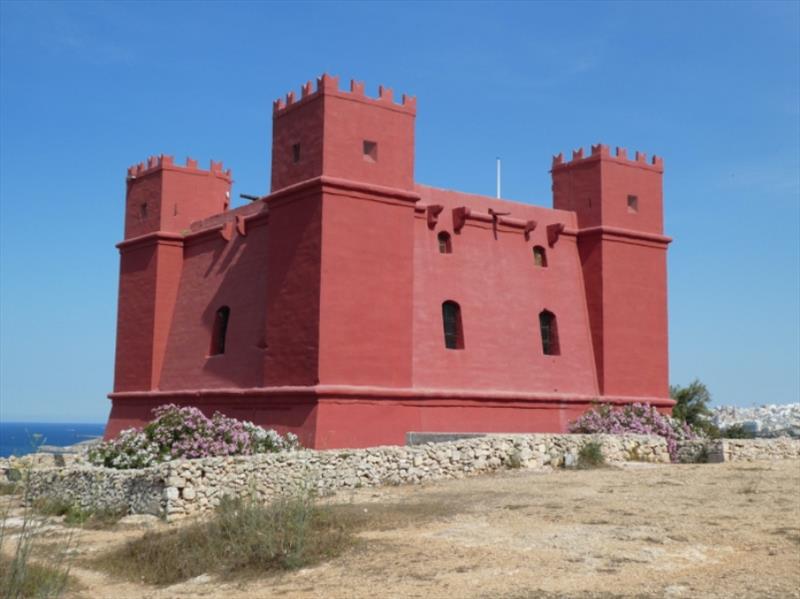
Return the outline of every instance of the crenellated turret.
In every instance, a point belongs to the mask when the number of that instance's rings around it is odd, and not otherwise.
[[[662,188],[663,159],[655,155],[649,162],[645,153],[636,151],[634,160],[629,159],[626,150],[618,147],[614,156],[606,144],[591,145],[590,155],[585,155],[583,148],[573,150],[571,161],[565,161],[563,154],[554,155],[552,164],[553,196],[554,208],[576,211],[580,228],[608,226],[661,235],[663,228]]]
[[[339,77],[324,74],[317,79],[315,90],[310,81],[302,86],[299,99],[293,91],[273,104],[272,192],[300,182],[322,176],[334,177],[406,190],[413,189],[415,98],[403,95],[401,104],[394,102],[392,89],[379,86],[377,98],[367,97],[364,83],[352,80],[349,91],[339,90]]]
[[[315,90],[311,81],[302,85],[300,99],[297,99],[294,91],[288,92],[284,98],[276,99],[273,103],[273,115],[279,114],[319,95],[328,94],[334,94],[340,96],[349,96],[353,99],[373,103],[394,109],[406,111],[412,114],[416,114],[416,98],[403,93],[401,104],[393,102],[393,89],[382,86],[378,86],[378,98],[370,98],[366,95],[364,82],[354,80],[350,80],[350,92],[339,90],[339,77],[324,74],[317,79]]]
[[[648,164],[646,153],[635,151],[635,160],[629,160],[625,148],[617,147],[615,155],[611,155],[609,146],[602,144],[591,145],[591,152],[588,157],[584,157],[584,150],[582,147],[572,151],[572,159],[565,162],[563,152],[553,156],[552,169],[573,165],[583,160],[600,159],[598,158],[612,159],[622,163],[635,164],[639,166],[650,167],[656,170],[663,170],[663,159],[654,155]]]
[[[231,170],[224,170],[222,162],[211,161],[208,170],[200,169],[196,160],[187,157],[185,165],[177,165],[171,155],[150,156],[145,162],[141,162],[128,168],[126,184],[125,240],[159,231],[177,233],[188,228],[191,223],[227,210],[230,204]]]

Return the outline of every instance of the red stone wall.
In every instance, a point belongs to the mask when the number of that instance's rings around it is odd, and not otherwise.
[[[531,390],[592,395],[598,393],[580,264],[574,236],[563,236],[551,247],[547,240],[547,225],[559,223],[574,227],[574,214],[489,198],[418,186],[425,203],[444,206],[435,227],[429,228],[425,218],[417,219],[415,253],[414,385],[422,387],[449,387],[461,389],[508,390]],[[470,219],[458,233],[453,228],[453,210],[463,205],[486,215],[490,208],[524,221],[535,220],[537,224],[527,240],[523,229]],[[444,347],[441,306],[446,299],[456,301],[461,308],[465,342],[465,350],[451,350]],[[556,315],[561,353],[557,356],[543,355],[539,326],[539,313],[546,308]],[[440,231],[450,232],[452,241],[452,254],[439,254],[437,235]],[[548,267],[536,267],[532,250],[535,245],[545,246]]]
[[[246,236],[237,235],[227,242],[218,231],[187,238],[183,255],[184,264],[176,306],[166,350],[166,357],[158,386],[160,390],[199,389],[260,386],[262,380],[264,327],[267,269],[267,225],[263,220],[249,226]],[[210,355],[212,329],[217,310],[228,305],[230,313],[224,354]]]
[[[319,376],[321,383],[357,385],[382,385],[394,387],[408,387],[412,384],[414,244],[414,205],[407,199],[387,198],[379,195],[331,188],[325,192],[323,201],[322,278],[320,317],[320,353]]]
[[[152,379],[153,357],[152,352],[154,316],[156,255],[157,246],[154,242],[132,248],[121,255],[116,346],[114,392],[144,390],[152,388]]]
[[[317,190],[305,190],[296,195],[278,198],[269,202],[270,213],[267,231],[268,271],[266,282],[266,329],[265,340],[266,346],[263,385],[313,385],[318,382],[321,260],[322,207]]]

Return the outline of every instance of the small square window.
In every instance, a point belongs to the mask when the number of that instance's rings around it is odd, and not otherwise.
[[[364,140],[363,145],[363,156],[365,161],[372,162],[377,162],[377,151],[378,153],[377,146],[378,148],[377,142],[370,141]]]
[[[292,148],[293,162],[296,163],[300,161],[300,143],[295,143],[297,144],[293,144]]]
[[[634,195],[627,195],[627,204],[628,212],[633,213],[638,213],[638,196]]]

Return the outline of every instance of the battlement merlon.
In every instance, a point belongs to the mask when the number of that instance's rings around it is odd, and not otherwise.
[[[339,77],[324,74],[316,79],[316,90],[310,80],[302,86],[299,99],[292,90],[283,98],[279,98],[273,102],[273,119],[278,117],[315,98],[325,95],[329,95],[409,114],[413,116],[416,114],[416,97],[403,94],[400,104],[393,101],[393,90],[379,85],[377,98],[368,97],[365,93],[365,83],[351,79],[349,91],[343,91],[339,89]]]
[[[222,162],[210,161],[210,165],[208,170],[203,169],[198,167],[198,161],[191,158],[187,157],[185,165],[176,164],[173,156],[162,154],[157,156],[150,156],[146,161],[133,165],[127,169],[127,177],[128,181],[134,180],[163,170],[169,170],[185,172],[192,174],[212,175],[230,182],[232,181],[232,172],[230,169],[224,170]]]
[[[563,153],[553,156],[552,167],[551,172],[559,169],[571,167],[581,164],[599,160],[609,160],[628,165],[658,172],[663,174],[663,158],[653,155],[651,161],[648,162],[646,154],[638,151],[635,152],[634,159],[629,159],[626,148],[617,147],[613,156],[608,145],[601,144],[591,145],[590,155],[585,156],[583,147],[573,151],[571,160],[565,161]]]

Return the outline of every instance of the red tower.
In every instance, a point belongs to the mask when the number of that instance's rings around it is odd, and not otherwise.
[[[622,151],[611,157],[606,146],[595,146],[588,158],[578,151],[570,163],[557,156],[553,166],[554,209],[424,186],[413,181],[415,98],[395,102],[389,89],[380,88],[377,99],[366,96],[363,83],[351,82],[349,91],[339,90],[338,79],[325,75],[273,104],[272,192],[246,206],[228,210],[230,174],[213,162],[210,171],[198,170],[194,161],[181,168],[165,156],[129,170],[125,238],[122,243],[115,390],[106,437],[149,421],[152,409],[165,403],[189,404],[298,434],[304,445],[321,448],[403,443],[408,432],[560,432],[595,400],[619,405],[645,401],[668,410],[665,251],[669,240],[662,235],[661,161],[628,160]]]
[[[583,271],[600,390],[603,395],[668,397],[668,353],[653,348],[666,348],[668,340],[666,290],[666,249],[671,240],[663,235],[662,177],[663,161],[655,157],[648,163],[644,154],[637,152],[634,160],[629,160],[624,149],[619,148],[613,157],[606,145],[594,145],[588,158],[583,156],[583,149],[574,153],[572,161],[564,162],[561,154],[554,159],[552,169],[554,208],[576,212],[578,222],[578,245]]]
[[[137,391],[158,389],[167,341],[177,297],[184,257],[184,237],[192,222],[226,211],[229,205],[231,173],[222,169],[222,164],[213,162],[209,171],[199,169],[195,160],[188,159],[185,166],[175,165],[172,156],[161,155],[129,168],[126,183],[125,218],[125,240],[118,245],[120,252],[120,276],[116,360],[114,392]],[[120,411],[116,405],[113,417]]]
[[[276,283],[268,286],[265,385],[330,383],[410,386],[414,204],[419,198],[413,191],[415,99],[403,97],[402,104],[394,103],[391,90],[382,88],[377,99],[365,97],[363,83],[352,82],[350,92],[340,92],[338,78],[323,75],[314,92],[310,82],[303,86],[301,97],[296,100],[293,93],[275,103],[273,121],[272,193],[265,201],[270,210],[269,271]]]

